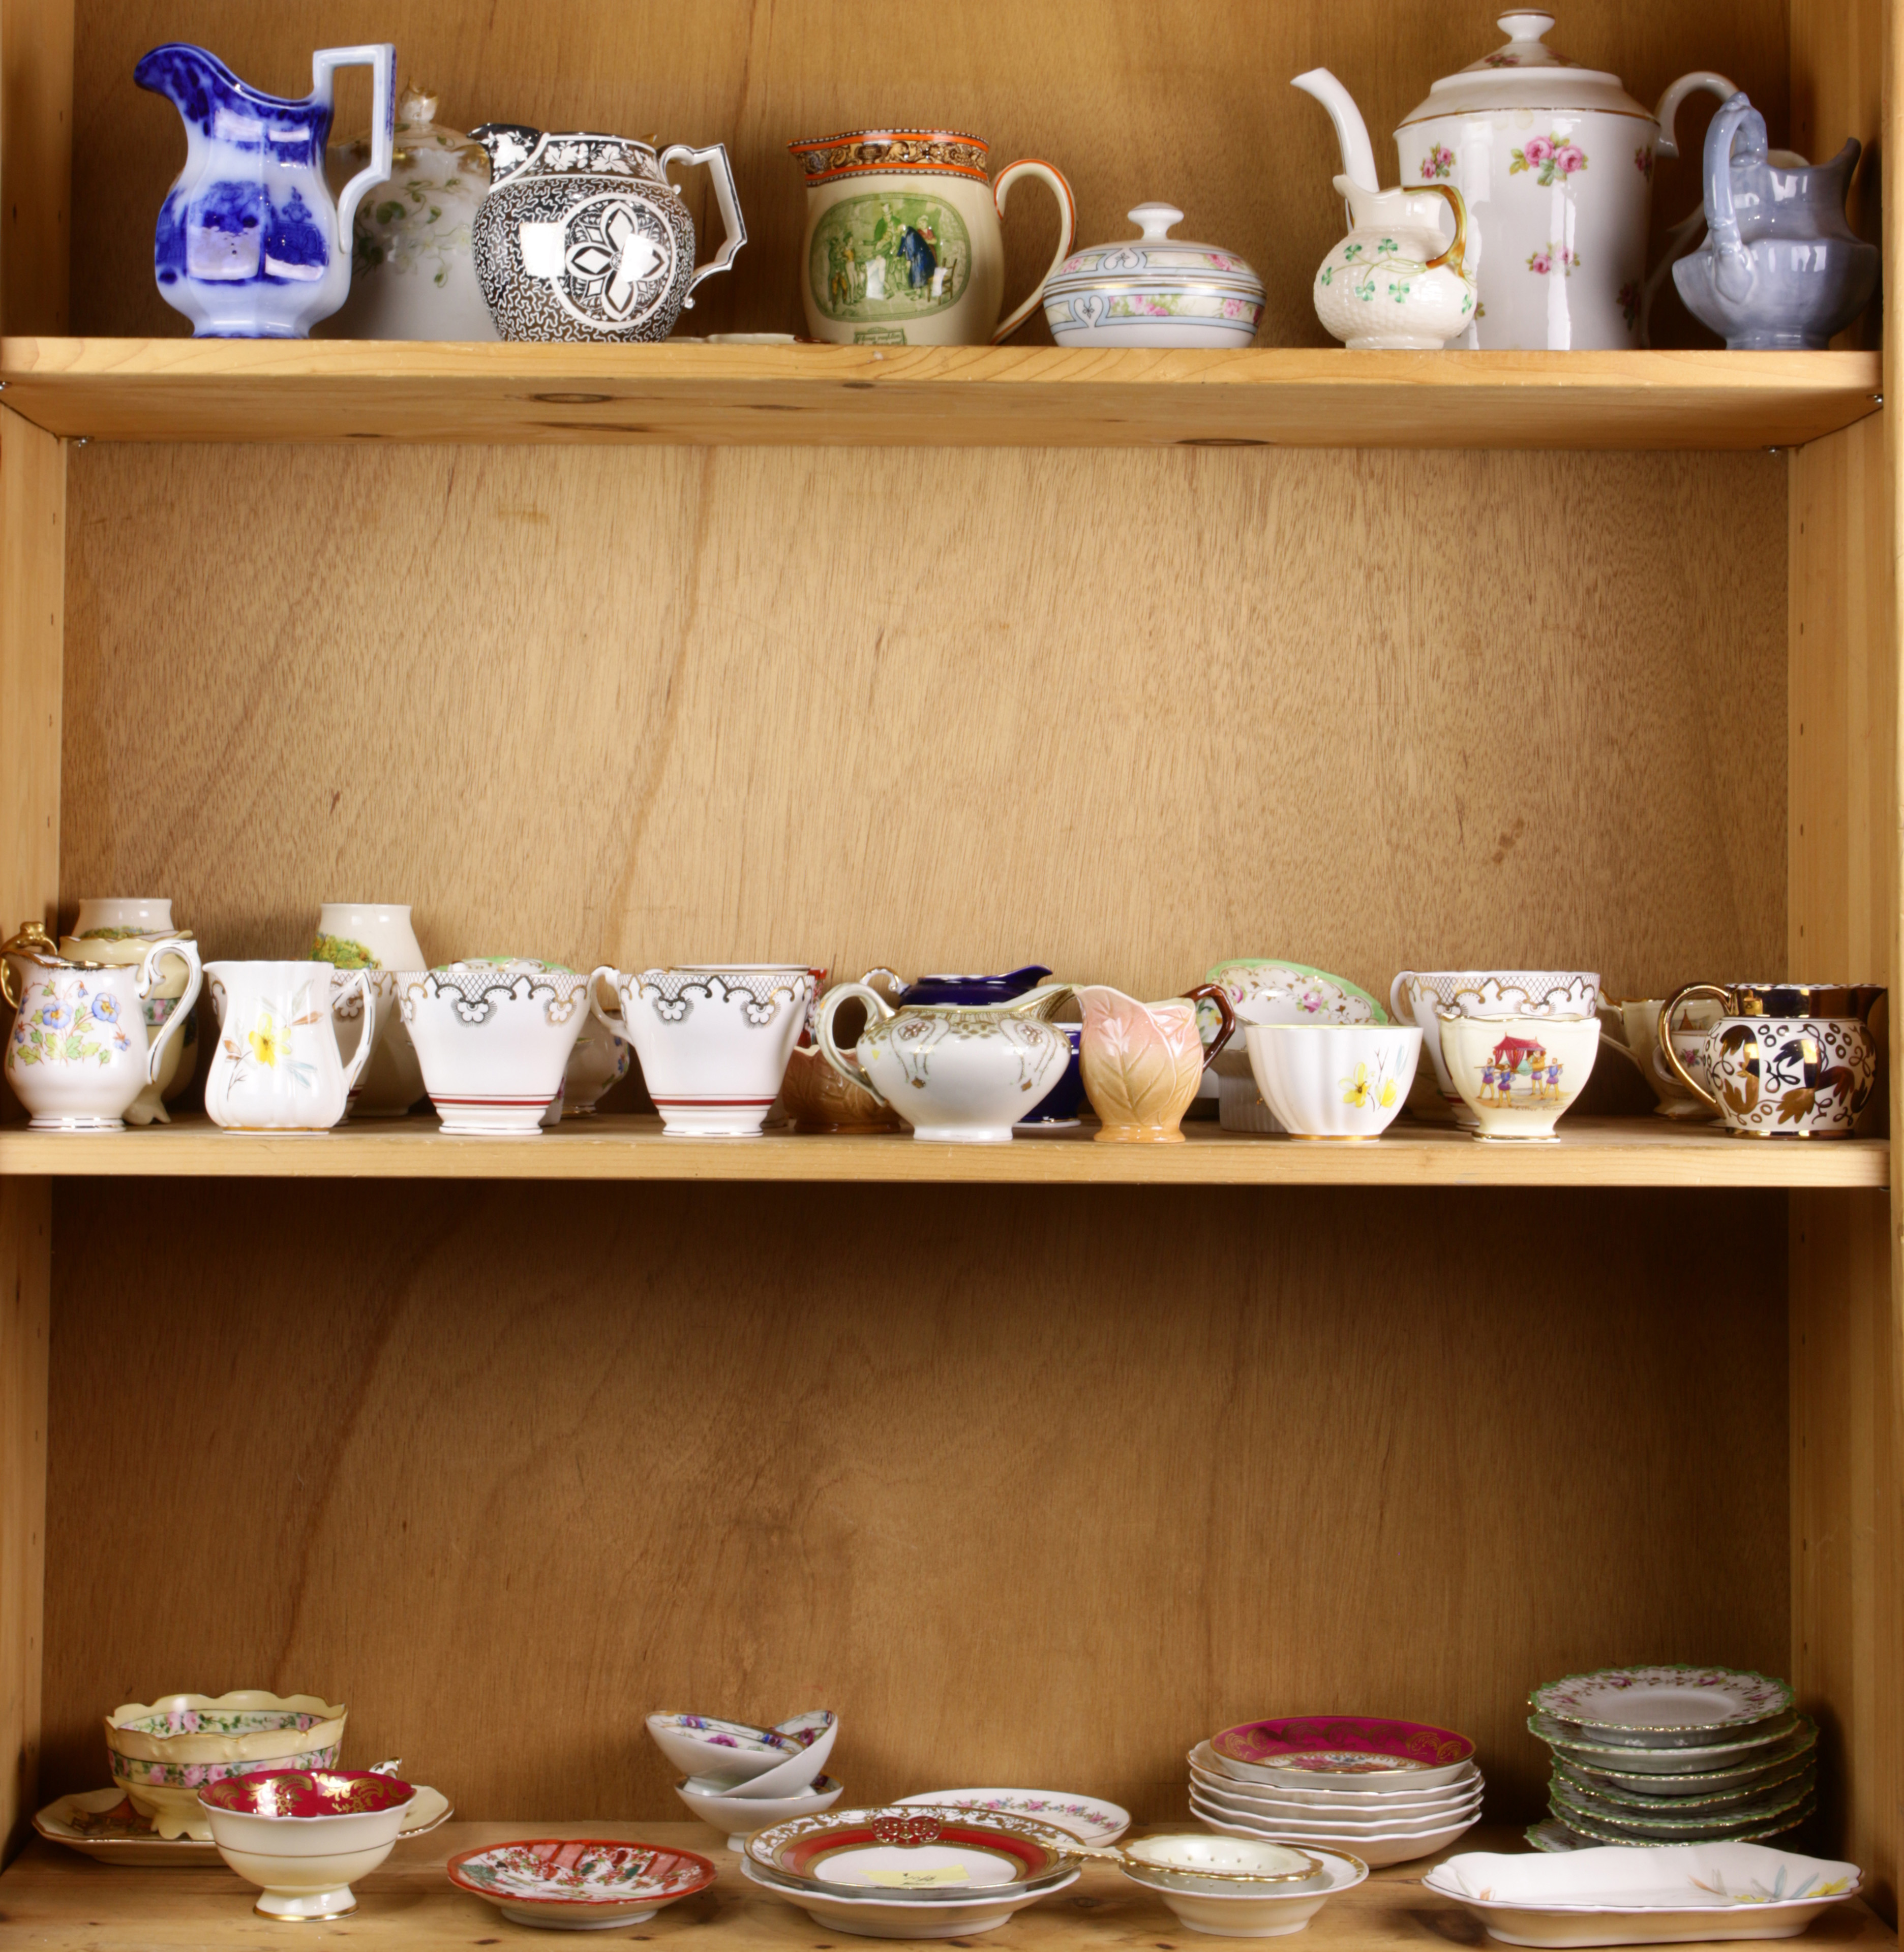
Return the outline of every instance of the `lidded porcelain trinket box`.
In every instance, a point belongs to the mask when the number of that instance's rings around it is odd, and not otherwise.
[[[1044,287],[1044,312],[1059,345],[1238,348],[1249,346],[1260,323],[1266,302],[1262,281],[1242,258],[1216,246],[1172,238],[1169,232],[1184,220],[1184,212],[1167,203],[1145,203],[1127,213],[1141,234],[1138,238],[1081,250],[1068,257]]]

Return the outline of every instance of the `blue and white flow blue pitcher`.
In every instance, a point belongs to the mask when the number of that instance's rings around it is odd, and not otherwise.
[[[391,43],[321,50],[312,55],[314,92],[302,100],[282,99],[250,88],[205,48],[174,42],[150,50],[134,70],[137,85],[171,100],[187,127],[188,158],[162,205],[156,231],[155,267],[161,296],[193,322],[195,336],[298,339],[341,305],[350,286],[354,211],[367,189],[388,178],[392,164],[396,50]],[[372,67],[374,86],[371,158],[334,203],[324,173],[336,70],[361,64]]]

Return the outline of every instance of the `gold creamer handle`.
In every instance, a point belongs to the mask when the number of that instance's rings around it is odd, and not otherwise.
[[[22,996],[15,993],[11,957],[15,954],[58,959],[58,946],[38,920],[24,921],[14,937],[0,947],[0,992],[8,1006],[17,1011]]]
[[[1659,1050],[1664,1065],[1677,1081],[1715,1112],[1724,1113],[1718,1099],[1693,1077],[1678,1057],[1672,1041],[1674,1014],[1683,1003],[1705,999],[1718,1003],[1727,1015],[1739,1015],[1736,999],[1732,993],[1718,985],[1700,983],[1684,986],[1667,1000],[1660,1013],[1658,1037]]]
[[[1438,194],[1447,200],[1454,214],[1455,233],[1452,241],[1441,254],[1428,262],[1423,270],[1430,271],[1447,265],[1458,277],[1467,277],[1464,262],[1467,228],[1467,215],[1465,202],[1458,189],[1451,185],[1437,183],[1423,186],[1426,193]],[[1423,194],[1423,190],[1411,190],[1411,194]]]

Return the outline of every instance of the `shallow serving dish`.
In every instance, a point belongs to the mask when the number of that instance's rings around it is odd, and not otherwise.
[[[1598,1844],[1654,1846],[1696,1841],[1682,1835],[1663,1832],[1658,1827],[1616,1824],[1578,1811],[1573,1807],[1562,1803],[1553,1813],[1557,1819],[1576,1834]],[[1761,1841],[1790,1832],[1814,1813],[1817,1806],[1815,1789],[1808,1789],[1805,1797],[1784,1811],[1706,1833],[1703,1841]]]
[[[357,1908],[351,1884],[380,1866],[398,1838],[406,1810],[418,1796],[416,1788],[390,1775],[363,1771],[279,1769],[226,1778],[201,1792],[215,1843],[229,1868],[261,1890],[254,1909],[265,1916],[289,1920],[329,1919],[347,1916]]]
[[[1691,1815],[1749,1806],[1813,1772],[1816,1765],[1808,1756],[1795,1757],[1765,1769],[1745,1771],[1715,1789],[1700,1777],[1646,1776],[1621,1778],[1585,1769],[1557,1753],[1554,1761],[1555,1779],[1585,1797],[1636,1813],[1650,1811],[1663,1816]]]
[[[1478,1816],[1455,1822],[1442,1828],[1425,1832],[1388,1833],[1367,1836],[1336,1832],[1332,1835],[1297,1833],[1273,1823],[1265,1825],[1205,1803],[1193,1791],[1190,1799],[1192,1813],[1210,1828],[1224,1835],[1260,1838],[1275,1841],[1286,1838],[1307,1850],[1335,1850],[1339,1854],[1351,1853],[1373,1869],[1432,1856],[1450,1847],[1478,1820]]]
[[[1456,1855],[1425,1875],[1423,1885],[1462,1904],[1492,1937],[1508,1944],[1556,1947],[1793,1937],[1802,1932],[1828,1906],[1855,1895],[1862,1877],[1857,1866],[1743,1842],[1692,1845],[1592,1847],[1549,1855],[1472,1853]]]
[[[1668,1664],[1602,1669],[1536,1687],[1528,1697],[1532,1706],[1572,1737],[1649,1747],[1705,1747],[1790,1716],[1795,1697],[1788,1682],[1753,1672]]]
[[[1223,1789],[1193,1782],[1192,1792],[1200,1801],[1250,1822],[1299,1835],[1328,1833],[1342,1836],[1417,1834],[1445,1828],[1449,1824],[1477,1819],[1483,1803],[1484,1788],[1478,1784],[1455,1801],[1426,1808],[1415,1807],[1391,1811],[1373,1811],[1361,1807],[1338,1811],[1307,1804],[1290,1807],[1241,1797]]]
[[[1363,1775],[1308,1777],[1309,1788],[1244,1779],[1222,1768],[1210,1744],[1206,1741],[1189,1753],[1188,1758],[1193,1782],[1229,1797],[1280,1807],[1320,1809],[1347,1816],[1390,1813],[1400,1816],[1455,1808],[1483,1786],[1480,1773],[1471,1763],[1450,1782],[1422,1788],[1418,1775],[1407,1774],[1395,1779],[1392,1787],[1372,1787],[1384,1778]]]
[[[1593,1765],[1639,1775],[1688,1776],[1705,1775],[1718,1770],[1755,1768],[1804,1752],[1816,1744],[1816,1724],[1802,1715],[1742,1735],[1738,1740],[1707,1746],[1655,1748],[1572,1739],[1549,1717],[1536,1713],[1527,1719],[1529,1730],[1570,1760],[1588,1759]]]
[[[1455,1782],[1469,1772],[1474,1754],[1473,1741],[1461,1735],[1428,1725],[1369,1717],[1317,1716],[1282,1718],[1239,1725],[1212,1738],[1210,1747],[1220,1769],[1241,1779],[1312,1789],[1332,1782],[1361,1788],[1369,1786],[1355,1778],[1381,1777],[1384,1786],[1400,1786],[1405,1778],[1411,1786],[1422,1790]]]
[[[675,1793],[695,1819],[726,1832],[728,1847],[738,1851],[744,1848],[747,1838],[760,1831],[800,1816],[820,1814],[832,1808],[843,1794],[843,1785],[829,1775],[820,1775],[803,1791],[784,1797],[762,1797],[726,1789],[706,1778],[688,1778],[675,1785]]]
[[[898,1799],[898,1806],[924,1806],[960,1810],[985,1810],[1010,1817],[1029,1817],[1069,1832],[1085,1844],[1101,1847],[1116,1841],[1130,1827],[1129,1812],[1104,1800],[1072,1793],[985,1787],[928,1792]]]
[[[1070,1867],[1078,1839],[1069,1832],[1032,1819],[978,1810],[954,1811],[915,1804],[834,1812],[788,1821],[747,1839],[744,1858],[790,1886],[805,1891],[848,1889],[903,1900],[916,1894],[929,1898],[969,1896],[1007,1886],[1031,1885],[1062,1875]]]
[[[1668,1799],[1668,1807],[1637,1807],[1582,1790],[1556,1775],[1549,1785],[1550,1805],[1555,1814],[1570,1822],[1575,1815],[1668,1841],[1688,1842],[1758,1828],[1771,1819],[1796,1808],[1816,1794],[1815,1773],[1802,1769],[1794,1777],[1746,1801],[1718,1807],[1674,1807]]]
[[[645,1921],[663,1906],[707,1888],[714,1882],[717,1869],[712,1861],[693,1852],[634,1841],[531,1839],[462,1852],[449,1860],[446,1872],[453,1885],[497,1906],[503,1917],[520,1925],[562,1929],[597,1929]]]
[[[1301,1931],[1331,1896],[1360,1884],[1368,1876],[1370,1866],[1351,1853],[1304,1848],[1317,1866],[1317,1874],[1299,1887],[1281,1891],[1189,1890],[1127,1863],[1123,1874],[1132,1882],[1154,1893],[1186,1928],[1210,1935],[1252,1938],[1286,1935]]]
[[[1070,1887],[1080,1875],[1076,1866],[1036,1886],[1004,1886],[979,1895],[948,1900],[860,1894],[817,1886],[798,1886],[776,1877],[744,1853],[740,1866],[745,1878],[804,1910],[816,1923],[848,1934],[885,1938],[923,1939],[961,1938],[993,1930],[1024,1907]]]

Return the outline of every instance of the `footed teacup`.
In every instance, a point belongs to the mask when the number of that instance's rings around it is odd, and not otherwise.
[[[1444,1066],[1471,1113],[1475,1137],[1487,1141],[1554,1142],[1558,1120],[1577,1098],[1592,1071],[1601,1028],[1597,1016],[1533,1015],[1473,1016],[1445,1009],[1439,1024]]]
[[[210,1822],[212,1840],[227,1865],[242,1878],[261,1888],[254,1908],[261,1916],[290,1921],[330,1919],[347,1916],[357,1908],[351,1884],[377,1869],[388,1857],[417,1791],[412,1785],[380,1772],[300,1768],[272,1770],[228,1777],[203,1790],[199,1800]]]
[[[1395,1021],[1420,1027],[1441,1096],[1458,1123],[1473,1128],[1477,1124],[1471,1101],[1458,1090],[1448,1064],[1438,1020],[1448,1013],[1490,1020],[1514,1017],[1593,1017],[1600,997],[1598,972],[1518,970],[1417,971],[1406,969],[1394,977],[1389,1003]]]
[[[1069,1040],[1060,1028],[1041,1020],[1041,1014],[1072,993],[1069,984],[1046,986],[1005,1002],[983,1005],[905,1005],[896,1010],[868,984],[836,986],[822,1003],[818,1028],[819,1048],[840,1075],[891,1106],[913,1126],[915,1139],[969,1143],[1009,1142],[1014,1123],[1040,1104],[1060,1076],[1072,1054]],[[866,1024],[850,1058],[840,1051],[831,1029],[838,1010],[848,998],[857,996],[867,1005]]]

